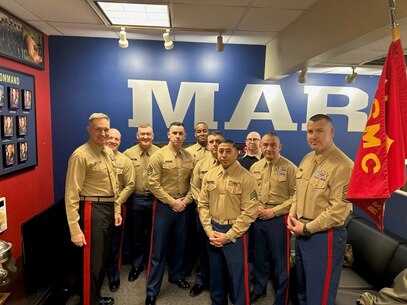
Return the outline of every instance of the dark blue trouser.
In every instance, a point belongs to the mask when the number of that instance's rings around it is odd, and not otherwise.
[[[345,227],[331,228],[326,231],[320,232],[307,237],[303,236],[297,236],[296,243],[296,266],[298,286],[298,296],[300,305],[334,305],[340,278],[344,256],[347,237],[347,232]]]
[[[185,273],[183,269],[184,265],[183,258],[185,249],[186,237],[186,226],[187,216],[186,212],[174,212],[170,206],[157,200],[153,205],[153,217],[151,241],[152,244],[150,254],[149,265],[147,273],[147,295],[152,296],[157,296],[160,290],[164,273],[167,252],[171,254],[169,260],[169,280],[173,281],[185,279]],[[170,247],[172,251],[166,251]]]
[[[210,245],[209,248],[210,274],[210,294],[212,302],[212,305],[228,305],[227,292],[229,288],[225,281],[225,274],[228,274],[233,295],[234,305],[250,305],[248,254],[248,248],[246,232],[242,237],[237,239],[235,243],[229,243],[220,248]],[[215,231],[226,233],[230,229],[232,225],[221,225],[212,221],[212,226]]]
[[[198,261],[199,265],[199,270],[197,273],[195,283],[202,286],[209,287],[210,279],[210,271],[208,251],[208,238],[199,219],[199,215],[196,215],[196,219],[197,241]]]
[[[115,226],[112,231],[111,245],[110,250],[107,269],[107,274],[109,282],[120,281],[121,259],[122,249],[123,233],[124,221],[126,212],[126,208],[122,207],[121,211],[123,219],[121,226]]]
[[[253,225],[255,250],[254,251],[253,271],[254,279],[254,286],[253,290],[256,295],[261,295],[266,293],[270,270],[270,260],[273,267],[273,282],[275,290],[275,305],[287,305],[289,300],[289,276],[290,264],[289,260],[290,250],[290,233],[287,229],[286,222],[287,216],[281,216],[268,220],[263,220],[257,219]]]
[[[127,226],[129,234],[130,262],[132,268],[142,268],[150,249],[150,244],[152,220],[152,206],[154,197],[150,196],[144,196],[133,194],[128,201],[127,218]]]

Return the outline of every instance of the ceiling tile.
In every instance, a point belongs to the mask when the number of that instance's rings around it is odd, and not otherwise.
[[[244,12],[244,8],[240,7],[222,6],[218,7],[206,5],[199,6],[193,5],[182,5],[174,4],[173,9],[172,22],[174,27],[184,28],[211,29],[233,29],[237,24],[241,16]]]

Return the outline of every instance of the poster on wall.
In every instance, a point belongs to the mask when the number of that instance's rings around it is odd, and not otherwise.
[[[44,39],[43,33],[30,26],[8,12],[1,8],[0,9],[0,55],[16,60],[42,70],[44,67],[44,63],[43,59],[44,49],[43,43]]]
[[[34,76],[9,69],[0,67],[0,91],[2,103],[0,103],[0,115],[1,123],[0,146],[1,150],[0,157],[0,176],[38,165],[37,164],[36,118],[35,80]]]

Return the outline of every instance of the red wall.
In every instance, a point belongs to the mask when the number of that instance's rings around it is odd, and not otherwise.
[[[8,68],[33,75],[35,79],[36,109],[37,146],[38,152],[38,166],[12,174],[0,177],[0,197],[6,197],[7,207],[8,228],[4,232],[0,234],[0,239],[13,243],[12,253],[15,258],[19,257],[22,253],[21,246],[21,223],[40,212],[53,203],[54,199],[53,183],[54,185],[53,173],[51,122],[49,67],[48,37],[44,37],[44,56],[45,70],[39,70],[5,58],[0,56],[0,66]]]

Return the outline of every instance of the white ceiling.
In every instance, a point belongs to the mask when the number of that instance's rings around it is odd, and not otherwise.
[[[171,35],[175,43],[179,41],[215,43],[218,32],[222,32],[226,44],[243,44],[266,45],[270,42],[282,43],[291,39],[293,30],[302,37],[306,37],[313,31],[329,29],[333,38],[338,37],[338,44],[332,43],[324,45],[325,38],[318,42],[318,49],[308,41],[296,41],[298,56],[304,49],[311,50],[309,58],[301,58],[300,62],[287,66],[283,72],[290,73],[294,72],[292,66],[313,66],[315,71],[324,73],[339,72],[332,67],[346,67],[343,73],[350,73],[350,66],[362,64],[385,56],[391,40],[389,21],[388,0],[221,0],[136,0],[127,2],[144,3],[169,3],[172,25]],[[89,4],[93,0],[1,0],[0,6],[48,35],[118,38],[119,28],[107,26]],[[139,29],[127,29],[127,39],[141,39],[162,40],[163,30]],[[400,29],[403,30],[401,20],[407,17],[407,5],[405,0],[397,0],[397,11],[400,15]],[[358,74],[364,74],[363,70],[358,68]],[[352,12],[358,12],[358,16],[352,16]],[[347,26],[352,24],[357,30]],[[282,61],[285,54],[280,54]],[[373,74],[370,69],[366,74]],[[309,25],[303,27],[304,22]]]

